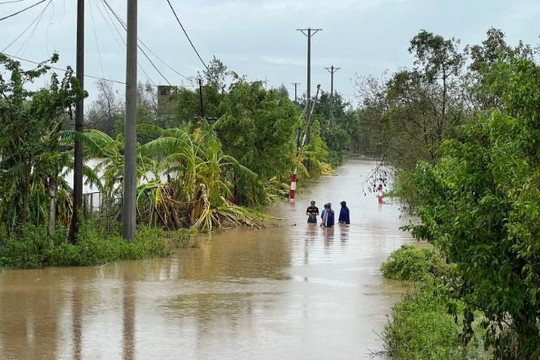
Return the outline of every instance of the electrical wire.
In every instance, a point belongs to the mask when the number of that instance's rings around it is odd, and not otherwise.
[[[123,21],[105,1],[101,0],[95,0],[100,4],[104,5],[105,11],[103,11],[101,6],[97,7],[102,17],[105,21],[110,30],[113,34],[116,32],[117,35],[115,39],[119,46],[126,46],[126,43],[120,31],[117,26],[117,23],[120,23],[126,31]],[[145,47],[150,54],[151,54],[164,65],[172,71],[183,78],[189,82],[188,86],[192,87],[196,87],[193,83],[192,79],[184,75],[169,65],[151,50],[145,43],[138,39],[141,45]],[[149,78],[148,74],[144,74]]]
[[[94,18],[94,14],[92,4],[92,2],[89,2],[90,8],[90,12],[92,23],[92,28],[93,30],[95,43],[98,54],[99,64],[101,71],[101,75],[103,76],[104,74],[102,58],[99,44],[96,30],[96,26]]]
[[[54,3],[50,3],[52,4],[52,10],[49,19],[49,23],[48,21],[47,26],[45,34],[45,43],[46,51],[47,53],[51,53],[49,50],[49,30],[53,21],[53,20],[56,10]]]
[[[6,1],[0,2],[0,5],[12,3],[16,3],[24,1],[25,0],[14,0],[10,1]]]
[[[172,71],[176,73],[178,75],[191,82],[193,80],[186,76],[182,74],[170,66],[162,60],[149,48],[141,41],[141,45],[145,47],[147,49],[149,53],[156,57],[160,62]]]
[[[26,11],[48,0],[42,0],[38,2],[19,11],[1,18],[0,17],[0,21],[2,21],[17,15]]]
[[[9,44],[0,52],[4,52],[9,48],[21,37],[27,32],[29,28],[33,26],[36,22],[39,23],[39,22],[43,16],[43,15],[50,4],[51,4],[52,0],[49,1],[49,2],[41,12],[25,29]]]
[[[16,55],[12,55],[5,52],[8,49],[18,40],[33,27],[33,29],[21,47],[26,46],[35,32],[47,9],[51,4],[53,0],[49,0],[46,6],[34,20],[8,45],[0,52],[5,55],[15,59],[38,65],[42,63],[30,60]],[[106,0],[101,0],[110,11],[105,11],[106,16],[98,5],[98,10],[109,27],[112,25],[118,34],[125,46],[125,40],[123,39],[110,14],[111,12],[121,26],[127,31],[127,26],[111,7]],[[182,74],[169,65],[153,52],[145,43],[138,39],[142,46],[165,66],[189,82],[188,86],[194,87],[192,79]],[[88,78],[126,85],[124,81],[120,81],[103,77],[103,68],[100,61],[102,73],[102,77],[87,74],[83,75]],[[155,69],[170,86],[171,84],[156,66],[139,44],[138,47]],[[0,20],[3,20],[16,15],[47,1],[48,0],[42,0],[18,12],[2,18]],[[142,71],[153,86],[157,86],[139,63],[138,67]],[[25,0],[16,0],[10,1],[0,2],[0,5],[10,3],[21,2]],[[50,65],[46,65],[50,68],[59,71],[65,71],[65,69]],[[98,53],[101,56],[98,43]],[[109,17],[110,22],[107,21],[107,17]],[[95,32],[95,22],[94,24],[94,34]],[[94,20],[92,12],[92,20]],[[203,60],[199,57],[201,61]]]
[[[105,6],[105,12],[107,16],[106,18],[103,13],[99,7],[98,8],[103,18],[107,23],[110,29],[111,23],[119,38],[122,43],[124,48],[127,43],[122,34],[116,25],[117,22],[122,26],[125,32],[127,32],[127,27],[123,21],[116,13],[108,3],[104,0],[101,0]],[[153,86],[157,86],[150,76],[140,64],[138,61],[137,68],[145,75],[147,80],[150,81]],[[107,22],[107,17],[110,21],[110,23]],[[113,17],[116,19],[116,22],[114,20]]]
[[[194,44],[191,39],[183,25],[170,1],[171,0],[166,0],[178,23],[192,48],[201,62],[210,74],[210,70],[200,55]]]
[[[12,58],[30,63],[38,65],[40,65],[44,62],[39,62],[31,60],[17,56],[2,52],[2,54]],[[91,75],[85,74],[85,77],[97,80],[101,80],[119,84],[121,84],[125,85],[126,83],[121,81],[99,77]],[[50,65],[46,65],[52,69],[60,71],[65,71],[66,69]]]
[[[125,41],[122,37],[122,35],[115,22],[112,18],[110,12],[108,12],[105,8],[105,15],[100,6],[98,6],[98,9],[102,17],[105,21],[111,32],[111,33],[115,34],[116,31],[116,33],[117,37],[115,37],[116,43],[117,41],[118,46],[123,47],[127,46]],[[112,29],[116,30],[114,32]]]
[[[170,1],[171,0],[166,0],[178,23],[187,39],[195,53],[203,65],[206,69],[209,76],[213,77],[216,82],[217,85],[221,87],[222,92],[227,93],[224,86],[220,86],[219,79],[218,80],[206,64],[200,55],[194,44],[188,34],[186,30],[180,20],[175,10]]]
[[[127,31],[124,26],[123,22],[119,17],[105,1],[102,1],[105,6],[105,14],[102,10],[100,6],[99,7],[100,2],[96,3],[99,12],[112,33],[114,34],[116,32],[117,37],[115,39],[120,47],[126,47],[126,41],[122,36],[121,32],[116,25],[116,22],[120,23],[124,27],[124,31]],[[156,88],[157,86],[150,76],[140,64],[137,64],[139,70],[145,75],[147,80]],[[116,21],[112,18],[115,17]],[[96,37],[97,40],[97,34]]]
[[[52,4],[52,0],[49,0],[49,1],[46,6],[40,14],[38,18],[38,20],[34,25],[32,29],[22,44],[21,44],[17,53],[22,53],[23,55],[31,40],[35,34],[37,29],[42,21],[43,18],[45,14],[47,8]]]
[[[170,87],[172,85],[164,75],[157,67],[144,50],[139,44],[139,42],[142,43],[142,41],[138,38],[137,37],[138,42],[137,46],[138,48],[143,54],[150,63],[152,66],[165,81]],[[106,0],[102,0],[108,8],[125,30],[126,32],[127,30],[127,26],[124,22],[116,13],[110,6]]]

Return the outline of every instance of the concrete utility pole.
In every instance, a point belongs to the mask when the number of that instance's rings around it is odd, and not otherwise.
[[[136,188],[137,184],[136,165],[136,141],[137,73],[137,0],[127,0],[127,15],[126,84],[126,109],[125,132],[124,157],[125,162],[124,167],[124,182],[123,211],[122,215],[123,223],[123,234],[125,239],[130,243],[134,240],[136,233]]]
[[[292,83],[293,87],[294,85],[295,90],[294,101],[297,102],[297,87],[301,84],[296,82]]]
[[[329,73],[330,71],[331,77],[331,92],[330,96],[332,100],[333,99],[333,95],[334,91],[333,92],[334,86],[333,87],[334,81],[334,76],[335,72],[341,68],[332,66],[330,67],[325,67],[325,68]]]
[[[311,92],[311,39],[318,31],[322,31],[322,29],[316,29],[309,28],[305,29],[296,29],[301,32],[306,36],[308,40],[307,47],[307,90],[306,94],[308,103],[308,107],[310,108]],[[310,142],[310,130],[308,127],[307,132],[307,136],[306,140],[308,145]],[[307,110],[309,114],[309,108],[308,108]]]
[[[306,92],[307,98],[307,112],[309,115],[312,106],[311,101],[311,39],[318,31],[322,31],[322,29],[316,29],[309,28],[305,29],[295,29],[301,32],[306,36],[308,40],[307,49],[307,94]],[[310,143],[310,126],[308,126],[306,132],[306,144],[309,145]],[[306,168],[310,171],[310,160],[308,155],[306,164]]]
[[[82,212],[83,192],[83,144],[81,140],[76,137],[74,147],[74,159],[73,204],[73,213],[70,228],[70,239],[73,244],[77,243],[80,221],[79,216]],[[76,76],[82,89],[84,90],[84,17],[85,13],[84,4],[84,0],[78,0],[77,6],[77,29],[76,52]],[[81,133],[84,131],[84,100],[82,99],[76,103],[75,116],[75,131]]]
[[[205,118],[204,106],[203,99],[203,91],[202,80],[200,77],[198,80],[199,86],[200,104],[201,118]]]
[[[330,120],[332,123],[333,119],[333,105],[334,101],[333,97],[334,91],[334,74],[341,68],[332,66],[330,67],[325,67],[325,68],[331,75],[331,84],[330,103]]]

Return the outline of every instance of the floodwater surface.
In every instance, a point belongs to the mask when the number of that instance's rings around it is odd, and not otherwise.
[[[362,193],[362,182],[376,163],[352,159],[339,169],[336,176],[326,177],[310,188],[299,192],[296,202],[275,204],[266,210],[281,219],[261,230],[231,230],[201,239],[201,248],[181,250],[172,258],[115,263],[97,267],[55,268],[36,270],[7,270],[0,273],[0,359],[351,359],[369,358],[384,347],[379,335],[383,330],[392,306],[406,290],[399,283],[383,279],[378,268],[392,251],[413,240],[398,228],[405,224],[397,204],[378,204],[374,195]],[[350,208],[351,225],[326,228],[306,224],[305,210],[313,198],[321,210],[324,203],[331,202],[338,218],[340,200],[345,200]]]

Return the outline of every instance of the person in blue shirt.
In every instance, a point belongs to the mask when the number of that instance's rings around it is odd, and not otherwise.
[[[321,226],[328,227],[332,227],[334,224],[334,212],[332,208],[331,210],[331,203],[328,203],[324,205],[324,209],[321,213],[321,220],[322,218]]]
[[[341,201],[341,208],[338,221],[339,221],[340,224],[350,224],[350,221],[349,210],[347,206],[345,201]]]

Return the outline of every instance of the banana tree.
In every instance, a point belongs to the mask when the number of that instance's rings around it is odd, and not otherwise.
[[[224,226],[224,221],[228,221],[236,225],[240,223],[251,224],[256,224],[261,217],[254,212],[246,209],[242,210],[226,198],[232,194],[227,181],[227,172],[239,172],[256,180],[256,175],[248,169],[237,162],[233,157],[223,154],[218,139],[209,131],[198,130],[193,135],[179,128],[165,129],[146,125],[144,129],[156,131],[160,137],[140,147],[144,158],[152,159],[160,164],[157,168],[161,169],[167,176],[167,184],[161,184],[146,185],[146,190],[152,194],[152,202],[157,205],[153,207],[162,219],[169,219],[166,226],[175,226],[180,222],[174,217],[182,213],[187,214],[187,222],[194,229],[207,231]]]

